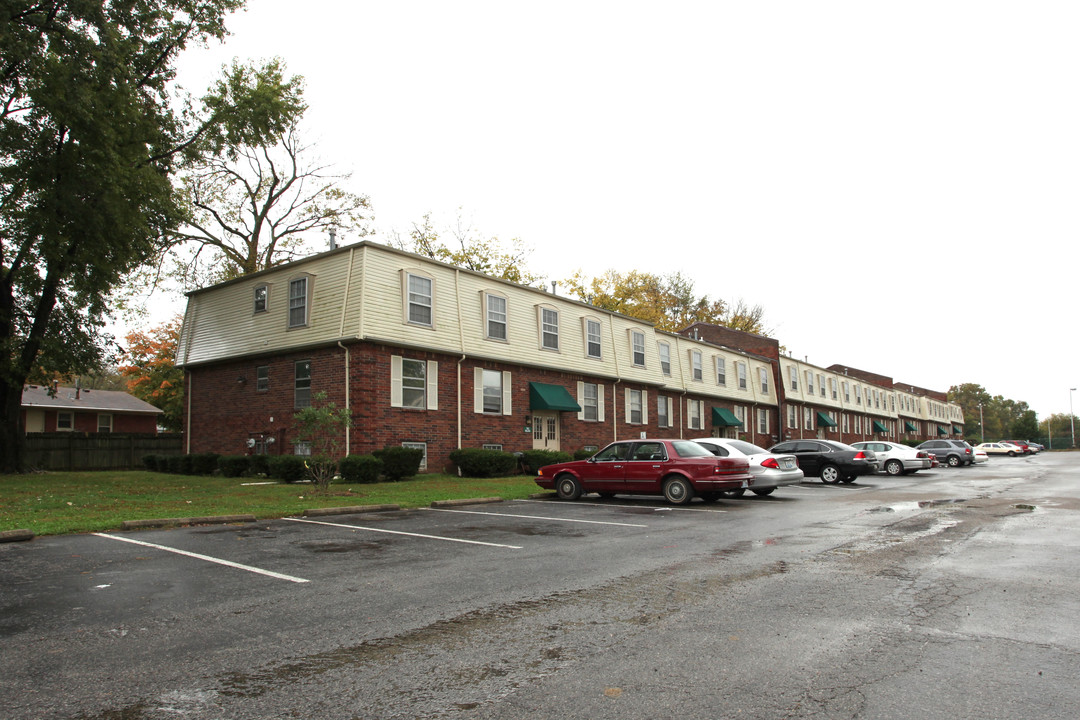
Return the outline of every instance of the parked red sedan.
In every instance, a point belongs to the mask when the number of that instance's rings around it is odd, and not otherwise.
[[[751,487],[753,480],[746,458],[717,457],[697,443],[686,440],[650,439],[614,442],[586,460],[562,463],[541,467],[535,482],[543,489],[554,489],[560,499],[575,500],[584,493],[596,492],[605,497],[621,494],[662,494],[671,504],[680,505],[690,502],[696,494],[706,501],[716,500],[720,492]]]

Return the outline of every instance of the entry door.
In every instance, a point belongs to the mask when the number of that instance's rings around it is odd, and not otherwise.
[[[30,433],[38,433],[45,432],[45,415],[43,410],[32,409],[27,411],[25,432]]]
[[[560,450],[559,416],[557,412],[534,412],[533,417],[533,449]]]

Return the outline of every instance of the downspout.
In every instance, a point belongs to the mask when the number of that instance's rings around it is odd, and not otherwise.
[[[338,336],[344,337],[346,315],[348,306],[354,263],[355,248],[351,248],[349,255],[349,261]],[[351,417],[350,373],[351,359],[350,350],[339,340],[336,344],[345,352],[345,375],[344,384],[345,408]],[[349,456],[351,448],[351,428],[347,426],[344,430],[345,438],[345,455]]]
[[[688,390],[685,379],[685,374],[682,360],[687,349],[680,346],[677,353],[679,360],[679,367],[680,383],[683,389],[680,395],[679,412],[679,439],[684,439],[684,429],[685,425],[684,410],[686,397]],[[701,423],[704,425],[704,418]],[[703,426],[702,431],[705,431]]]
[[[185,422],[185,444],[186,448],[185,453],[190,455],[191,451],[191,404],[192,376],[190,371],[186,371],[185,384],[186,403],[187,407]]]
[[[613,431],[613,442],[618,440],[618,414],[617,409],[618,405],[617,400],[617,387],[621,382],[621,374],[619,369],[618,352],[614,332],[613,323],[609,319],[609,334],[611,338],[612,355],[615,367],[616,379],[613,385],[612,399],[613,405],[612,419]]]
[[[455,268],[455,293],[457,301],[457,308],[459,331],[459,344],[461,356],[456,363],[457,381],[456,419],[457,429],[456,448],[461,450],[462,446],[463,419],[462,414],[462,364],[466,358],[463,325],[461,311],[460,282],[460,268]]]

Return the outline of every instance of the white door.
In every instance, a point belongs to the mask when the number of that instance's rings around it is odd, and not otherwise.
[[[30,433],[39,433],[45,431],[45,421],[44,410],[27,410],[25,432]]]
[[[557,412],[535,412],[532,417],[533,449],[560,450],[559,427],[559,416]]]

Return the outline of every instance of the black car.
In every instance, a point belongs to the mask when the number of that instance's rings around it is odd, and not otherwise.
[[[860,450],[846,444],[830,440],[814,439],[807,439],[781,442],[770,448],[769,452],[776,454],[793,454],[797,458],[799,466],[806,476],[816,476],[821,478],[823,482],[833,484],[840,482],[851,483],[859,476],[873,473],[877,470],[878,462],[874,452],[867,450]]]
[[[926,441],[915,447],[919,450],[934,454],[940,463],[955,467],[974,464],[974,453],[972,447],[965,441],[944,439]]]

